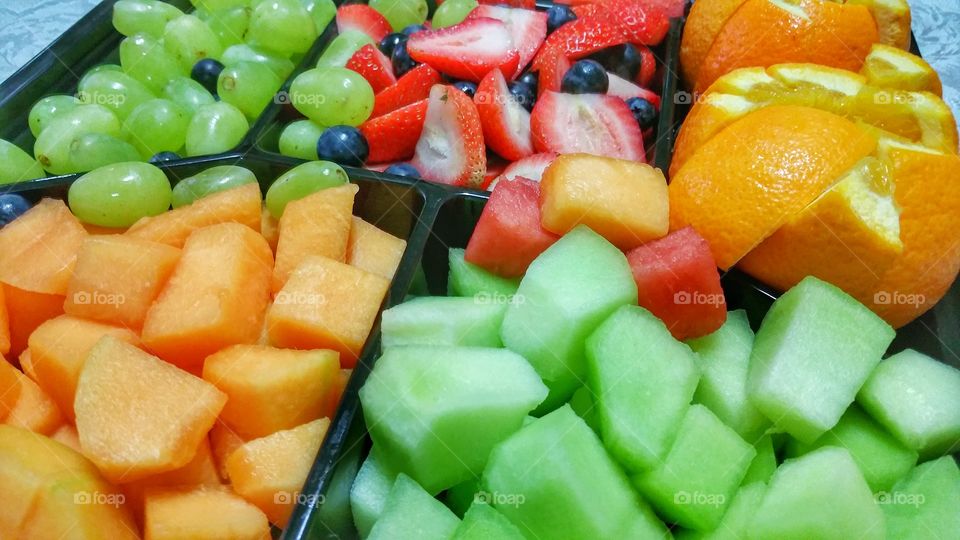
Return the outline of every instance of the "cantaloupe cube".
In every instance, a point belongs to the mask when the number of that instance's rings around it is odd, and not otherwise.
[[[406,241],[396,237],[354,215],[352,219],[352,225],[347,252],[347,261],[350,265],[392,280],[406,247]]]
[[[343,394],[348,384],[352,373],[352,369],[340,369],[334,379],[333,383],[328,391],[324,407],[321,413],[321,417],[327,417],[332,419],[336,413]]]
[[[82,452],[79,441],[79,435],[74,426],[70,424],[63,424],[50,435],[50,438],[70,448],[79,453]]]
[[[274,253],[276,252],[277,246],[279,239],[279,221],[269,212],[268,208],[264,204],[261,214],[261,233],[267,241]]]
[[[56,430],[64,420],[61,414],[52,398],[39,387],[34,381],[18,370],[14,370],[14,375],[18,379],[20,390],[16,403],[7,412],[3,423],[16,427],[43,434],[49,434]]]
[[[9,318],[3,291],[3,287],[0,287],[0,355],[8,354],[10,351],[11,340]]]
[[[37,327],[45,321],[63,314],[64,295],[55,295],[26,291],[3,283],[4,298],[9,318],[10,332],[10,356],[18,356],[27,348],[28,338]]]
[[[546,170],[541,181],[541,218],[544,228],[557,234],[565,234],[579,224],[585,224],[615,245],[626,250],[666,235],[669,227],[669,210],[667,184],[662,172],[646,164],[585,154],[567,154],[557,158]]]
[[[0,421],[4,420],[8,414],[15,406],[21,392],[19,379],[16,368],[8,362],[0,354]]]
[[[326,350],[299,351],[252,345],[237,345],[223,350],[207,358],[204,363],[203,378],[228,395],[227,403],[219,418],[242,437],[250,439],[262,437],[278,431],[295,427],[320,418],[326,405],[327,397],[339,373],[339,355],[336,351]]]
[[[73,408],[77,382],[84,363],[91,349],[103,336],[108,335],[134,345],[139,343],[138,336],[131,330],[90,321],[67,315],[63,315],[45,322],[36,329],[29,339],[30,363],[36,381],[53,399],[63,414],[72,422],[75,417]]]
[[[258,184],[251,183],[204,197],[187,206],[180,207],[156,216],[143,218],[130,227],[125,234],[134,237],[167,244],[178,248],[183,247],[189,236],[196,230],[217,224],[228,223],[240,223],[259,233],[261,220],[261,195]]]
[[[209,440],[205,437],[201,442],[192,459],[184,466],[174,470],[149,476],[135,481],[123,484],[121,488],[127,499],[128,506],[132,511],[139,522],[143,523],[144,503],[147,493],[156,489],[192,489],[203,486],[217,487],[221,485],[220,478],[213,460],[211,448]]]
[[[267,540],[271,539],[269,523],[263,512],[240,497],[223,488],[202,488],[193,490],[156,490],[148,493],[145,500],[145,516],[144,533],[147,538],[153,540],[205,540],[215,538],[238,540]]]
[[[353,368],[373,325],[390,283],[387,279],[324,257],[311,257],[303,262],[276,297],[267,314],[267,323],[271,342],[278,347],[302,349],[331,349],[339,351],[342,367]]]
[[[76,424],[84,453],[94,461],[107,478],[114,482],[131,481],[151,475],[180,468],[190,462],[228,398],[212,385],[124,342],[107,335],[91,350],[80,376],[75,399]]]
[[[233,452],[247,441],[241,437],[224,423],[218,419],[209,433],[209,438],[213,457],[218,474],[223,481],[229,481],[229,473],[226,466],[227,460]]]
[[[169,278],[180,256],[180,250],[169,245],[118,235],[90,237],[83,243],[67,292],[63,310],[68,314],[136,329],[141,327],[147,311]]]
[[[276,266],[274,270],[273,288],[274,292],[279,291],[299,265],[308,257],[319,255],[341,262],[346,261],[347,248],[351,229],[354,198],[359,189],[355,184],[345,184],[337,187],[325,189],[288,204],[279,222],[280,232],[276,252]]]
[[[28,291],[60,295],[64,294],[81,245],[87,234],[79,222],[61,200],[44,199],[16,220],[0,229],[0,282]]]
[[[226,462],[233,489],[244,498],[258,507],[266,514],[270,521],[281,528],[285,526],[296,503],[303,495],[301,490],[329,426],[329,419],[324,418],[302,425],[290,430],[283,430],[262,438],[249,441],[233,452]]]
[[[19,361],[21,369],[27,376],[36,382],[37,379],[35,370],[34,369],[32,361],[32,356],[30,352],[29,348],[28,348],[22,352],[19,357]]]
[[[197,230],[186,242],[179,262],[167,285],[147,314],[142,331],[142,341],[147,348],[162,358],[188,370],[199,372],[203,360],[212,353],[230,345],[256,342],[260,335],[269,298],[269,287],[272,268],[272,253],[264,238],[250,228],[234,223],[226,223]]]
[[[86,231],[90,235],[105,236],[122,234],[126,232],[127,228],[115,228],[107,227],[86,223],[81,222],[81,224]]]

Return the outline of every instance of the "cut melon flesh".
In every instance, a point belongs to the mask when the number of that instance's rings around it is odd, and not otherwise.
[[[270,538],[270,528],[266,516],[256,507],[227,489],[217,488],[201,488],[190,491],[158,490],[150,492],[146,495],[144,528],[145,536],[154,540],[201,540],[207,538],[229,538],[237,540],[262,540]]]
[[[745,485],[757,482],[768,482],[775,472],[778,465],[772,438],[768,435],[761,438],[754,446],[756,454],[743,478],[741,484]]]
[[[501,347],[500,330],[507,305],[507,298],[500,301],[491,298],[486,301],[479,297],[469,298],[445,297],[420,297],[383,312],[381,326],[383,347],[410,345],[431,345]]]
[[[674,530],[674,539],[679,540],[743,540],[751,537],[749,526],[756,510],[759,506],[766,490],[766,484],[762,482],[753,482],[742,486],[734,496],[720,523],[713,531],[703,532],[686,529]]]
[[[637,471],[656,467],[669,449],[681,421],[686,413],[697,385],[699,374],[695,364],[695,354],[684,344],[675,340],[662,322],[645,309],[634,306],[624,306],[617,311],[590,336],[586,346],[588,386],[594,397],[601,436],[610,453],[628,470]]]
[[[570,406],[578,416],[584,419],[588,426],[597,433],[601,434],[601,428],[596,406],[594,402],[593,394],[588,386],[584,386],[575,391],[569,402]]]
[[[960,450],[960,371],[913,350],[905,350],[881,362],[870,376],[858,396],[858,401],[867,412],[904,444],[920,453],[921,459],[935,457]]]
[[[771,423],[749,401],[746,388],[747,374],[754,338],[745,310],[736,310],[728,313],[726,322],[719,330],[707,336],[686,342],[696,354],[697,364],[700,370],[700,379],[693,400],[704,405],[751,444],[755,443]]]
[[[467,510],[462,521],[452,536],[452,540],[525,540],[523,534],[506,517],[489,505],[480,503],[475,503]]]
[[[355,525],[362,538],[366,538],[382,512],[391,489],[397,477],[397,473],[388,470],[377,457],[375,452],[373,448],[360,467],[350,491],[350,503]]]
[[[449,268],[448,283],[448,296],[474,297],[485,295],[489,297],[500,297],[509,298],[515,294],[519,285],[519,279],[511,279],[498,276],[478,266],[468,262],[464,259],[465,249],[451,248],[448,255]]]
[[[634,477],[634,483],[661,515],[684,527],[702,531],[709,531],[717,527],[756,453],[755,449],[724,424],[703,405],[692,405],[680,423],[675,442],[660,467]]]
[[[404,474],[400,474],[391,489],[380,517],[374,525],[368,537],[369,540],[446,540],[450,538],[460,523],[459,519],[441,503],[431,496],[413,480]]]
[[[475,478],[456,485],[447,490],[444,495],[443,499],[446,505],[458,516],[463,517],[476,500],[478,493],[482,491],[479,478]]]
[[[799,458],[784,462],[773,477],[750,525],[751,538],[787,540],[848,540],[854,538],[865,540],[883,540],[885,536],[884,517],[862,475],[847,450],[834,447],[824,447]]]
[[[887,530],[888,538],[902,540],[943,539],[955,537],[960,528],[960,471],[954,458],[950,456],[945,456],[936,460],[925,463],[918,466],[894,486],[891,492],[879,494],[878,502],[887,520]]]
[[[524,417],[546,397],[547,390],[536,373],[522,357],[508,350],[471,347],[446,347],[413,346],[389,348],[377,362],[359,395],[371,437],[389,467],[408,474],[429,492],[434,494],[481,474],[491,448],[520,428]]]
[[[491,454],[489,463],[482,479],[483,489],[490,494],[495,507],[529,538],[544,540],[627,538],[662,538],[668,535],[666,528],[637,496],[623,473],[604,449],[598,438],[568,406],[562,407],[532,422],[497,447]]]
[[[501,333],[504,345],[527,359],[535,368],[552,392],[541,409],[545,411],[566,401],[585,378],[584,341],[611,314],[622,305],[635,305],[638,297],[636,284],[625,256],[617,248],[585,226],[578,226],[550,247],[531,264],[519,287],[515,301],[508,307]]]
[[[775,301],[756,336],[748,373],[748,395],[755,406],[777,426],[802,442],[811,443],[835,425],[850,404],[894,337],[895,332],[889,325],[857,301],[834,286],[812,277],[808,277]]]

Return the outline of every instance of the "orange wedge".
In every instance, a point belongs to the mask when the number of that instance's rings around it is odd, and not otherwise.
[[[942,96],[942,86],[939,76],[927,62],[920,57],[896,47],[885,45],[875,44],[866,58],[860,72],[867,80],[872,85],[886,88],[913,91],[925,91],[930,92],[938,96]]]

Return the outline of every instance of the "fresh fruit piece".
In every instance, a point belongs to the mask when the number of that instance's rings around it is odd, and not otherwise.
[[[349,30],[339,34],[331,41],[317,61],[317,68],[327,68],[334,67],[339,68],[344,67],[354,53],[366,44],[376,44],[368,35],[360,31],[354,30]]]
[[[752,403],[777,426],[802,442],[811,443],[837,423],[879,361],[895,334],[892,328],[862,305],[835,287],[809,276],[776,300],[764,320],[756,336],[748,373],[748,394]],[[835,362],[834,358],[843,358],[843,362]]]
[[[122,341],[106,335],[95,345],[88,356],[78,382],[75,403],[76,423],[83,451],[112,482],[132,481],[154,474],[177,469],[190,461],[228,398],[213,386]]]
[[[382,513],[372,528],[368,537],[371,540],[386,540],[402,538],[450,538],[461,522],[448,508],[431,496],[415,481],[401,472],[397,477],[389,493]]]
[[[3,423],[15,427],[46,435],[50,434],[62,424],[63,418],[53,399],[32,380],[23,373],[4,362],[3,369],[12,369],[20,389],[12,391],[18,396],[13,405],[0,416],[4,416]]]
[[[187,239],[180,260],[167,285],[147,313],[142,330],[142,340],[147,349],[169,362],[188,370],[199,371],[206,356],[230,345],[256,342],[260,334],[269,297],[269,286],[273,263],[272,252],[263,237],[249,228],[235,223],[225,223],[198,230]]]
[[[479,115],[473,101],[463,93],[449,86],[437,84],[431,90],[423,133],[416,146],[416,151],[411,163],[427,179],[438,183],[471,187],[476,187],[481,184],[486,168],[486,152]]]
[[[9,354],[16,357],[27,348],[29,337],[37,327],[45,321],[63,314],[64,296],[31,292],[3,284],[3,294],[7,313],[17,314],[9,318],[10,338]]]
[[[381,326],[383,347],[390,347],[408,345],[445,345],[449,346],[502,347],[500,329],[507,305],[512,298],[492,298],[420,297],[384,311]]]
[[[478,82],[492,69],[498,68],[504,73],[514,74],[517,70],[519,63],[519,53],[512,41],[512,36],[506,25],[497,19],[485,17],[475,17],[449,28],[418,32],[411,36],[407,43],[407,50],[414,61],[429,64],[441,72],[454,78]]]
[[[126,499],[125,503],[132,509],[138,522],[144,523],[145,502],[151,492],[170,490],[189,490],[206,487],[221,487],[220,478],[214,463],[209,441],[205,436],[201,441],[193,456],[188,463],[181,467],[173,470],[148,476],[122,485],[122,489]]]
[[[642,134],[629,108],[623,100],[612,96],[595,94],[581,95],[564,94],[548,91],[541,95],[531,115],[531,130],[535,147],[539,152],[574,153],[582,152],[602,156],[643,162],[646,160]]]
[[[248,169],[240,166],[224,165],[205,169],[192,176],[179,180],[173,188],[172,195],[172,207],[177,208],[191,204],[199,199],[244,185],[256,183],[257,179],[254,173]]]
[[[488,147],[506,159],[512,161],[521,159],[534,153],[530,130],[530,113],[513,97],[508,88],[502,72],[498,69],[493,69],[482,80],[474,98],[483,130],[484,140]]]
[[[330,390],[339,369],[339,360],[336,352],[327,350],[301,351],[283,350],[265,346],[237,345],[223,350],[208,357],[203,365],[203,378],[225,393],[229,398],[219,418],[242,438],[251,439],[262,437],[278,431],[292,428],[320,418],[327,394]]]
[[[768,483],[775,473],[778,467],[777,457],[774,449],[772,436],[768,435],[763,435],[754,445],[757,454],[751,462],[749,467],[743,477],[741,485],[746,486],[752,483]]]
[[[316,149],[317,142],[323,131],[323,127],[308,119],[293,121],[283,128],[278,140],[278,150],[283,155],[308,160],[318,160]]]
[[[497,19],[504,23],[511,37],[511,43],[519,51],[518,68],[512,73],[506,72],[502,73],[512,79],[519,77],[525,67],[531,62],[547,36],[547,23],[548,13],[540,11],[536,11],[534,6],[524,9],[509,8],[497,5],[484,5],[473,9],[468,18],[480,17]]]
[[[562,78],[570,68],[572,63],[563,53],[560,49],[545,50],[539,73],[538,95],[542,95],[548,91],[561,92]]]
[[[575,94],[606,94],[609,87],[609,78],[604,68],[599,62],[589,59],[584,59],[576,61],[563,76],[561,83],[561,92]]]
[[[360,126],[360,130],[369,145],[369,151],[368,162],[377,163],[398,161],[411,158],[415,153],[417,144],[422,134],[428,107],[428,101],[426,99],[369,120]]]
[[[0,158],[4,162],[0,169],[0,185],[41,178],[46,175],[35,159],[13,143],[0,139]],[[33,124],[33,109],[31,109],[31,129]],[[41,104],[39,103],[33,108]]]
[[[880,44],[874,44],[866,57],[860,72],[866,79],[868,83],[879,87],[911,91],[925,91],[942,96],[942,85],[939,77],[935,70],[921,57],[910,53],[901,48]]]
[[[760,538],[818,538],[839,540],[847,538],[884,539],[884,518],[857,466],[845,448],[825,447],[797,459],[784,462],[774,476],[750,524],[749,533]]]
[[[364,414],[374,443],[388,468],[407,472],[430,493],[436,493],[480,474],[493,447],[520,428],[523,418],[546,397],[547,391],[534,370],[519,356],[507,350],[472,347],[412,346],[388,348],[376,364],[360,393]]]
[[[63,424],[48,436],[53,440],[61,443],[62,444],[79,453],[82,452],[79,441],[79,436],[75,427],[69,424]]]
[[[518,528],[514,525],[502,514],[487,504],[479,503],[473,503],[466,512],[462,521],[454,533],[452,540],[482,540],[492,538],[496,538],[504,540],[521,540],[525,538]]]
[[[696,389],[699,375],[693,354],[687,346],[673,339],[663,324],[644,309],[634,306],[624,306],[617,310],[591,334],[586,343],[586,380],[595,404],[602,440],[613,456],[629,471],[639,471],[658,466],[667,454]],[[638,410],[648,411],[643,415],[635,414]]]
[[[9,354],[11,346],[11,337],[9,316],[6,305],[6,301],[4,295],[4,287],[0,285],[0,355]]]
[[[902,50],[909,50],[911,41],[911,17],[910,8],[906,0],[854,0],[852,4],[866,6],[876,22],[879,44],[892,45],[898,47]]]
[[[366,79],[371,86],[375,94],[397,82],[390,60],[378,48],[369,44],[362,47],[350,58],[345,67],[357,72]],[[355,7],[363,5],[350,5],[343,8]]]
[[[337,412],[344,393],[354,370],[341,368],[337,372],[325,397],[324,404],[321,414],[322,417],[334,418]]]
[[[317,141],[317,152],[318,158],[347,166],[361,167],[366,161],[369,154],[369,146],[365,138],[357,128],[349,125],[334,125],[324,130]]]
[[[270,538],[270,528],[266,516],[259,509],[227,489],[219,488],[200,488],[189,491],[183,490],[156,490],[147,494],[145,502],[144,535],[155,540],[177,540],[210,538],[224,536],[241,540],[261,540]]]
[[[446,28],[460,23],[478,7],[477,0],[452,0],[443,4],[439,4],[433,15],[430,22],[432,28]]]
[[[706,532],[683,529],[677,529],[673,531],[676,540],[735,540],[747,538],[750,532],[750,523],[757,508],[761,503],[767,487],[764,482],[754,482],[749,484],[744,484],[736,493],[730,502],[727,510],[717,527],[712,531]]]
[[[635,248],[627,254],[638,288],[639,304],[649,310],[666,324],[676,339],[683,339],[705,336],[721,327],[726,317],[726,302],[710,247],[702,237],[690,226],[675,231],[663,238]]]
[[[425,22],[428,14],[428,5],[426,0],[372,0],[369,4],[388,19],[394,31],[398,32],[406,28],[411,25],[418,25]]]
[[[171,189],[169,181],[163,171],[151,164],[132,162],[122,162],[103,166],[82,176],[70,185],[68,195],[70,210],[80,219],[86,223],[107,227],[123,228],[132,225],[141,218],[155,216],[164,212],[170,207]]]
[[[227,467],[234,491],[263,511],[271,522],[281,528],[285,527],[296,503],[304,496],[301,490],[329,426],[330,420],[325,418],[247,442],[234,451],[227,460]]]
[[[878,502],[886,518],[888,538],[901,538],[907,540],[918,540],[925,537],[948,537],[953,531],[960,530],[960,515],[957,510],[960,499],[960,474],[955,459],[949,455],[926,463],[918,466],[894,486],[892,492],[881,494]]]
[[[585,376],[584,343],[589,335],[620,306],[634,304],[636,300],[636,287],[625,256],[611,244],[585,226],[579,226],[556,242],[531,264],[518,289],[516,298],[524,299],[508,306],[501,333],[505,346],[521,355],[531,363],[551,390],[551,397],[542,407],[554,406],[567,400]]]
[[[539,185],[535,182],[519,177],[513,180],[505,180],[499,183],[483,210],[465,251],[465,260],[500,276],[509,277],[522,276],[533,261],[558,240],[558,236],[544,229],[541,224],[540,197]]]
[[[359,31],[365,33],[375,42],[379,42],[392,31],[391,25],[383,15],[375,9],[367,5],[358,4],[340,6],[336,11],[336,21],[338,32],[342,33],[346,31]]]
[[[296,109],[309,119],[323,126],[331,126],[340,125],[357,126],[369,118],[374,104],[374,93],[370,84],[358,73],[342,67],[321,67],[305,71],[294,79],[290,87],[290,99]]]
[[[609,85],[606,93],[627,101],[633,98],[639,98],[643,99],[651,104],[656,112],[660,109],[661,99],[654,91],[641,87],[612,73],[608,75],[609,81]],[[645,129],[652,126],[643,126]]]
[[[249,30],[249,38],[251,42],[271,45],[271,49],[283,53],[291,54],[306,53],[313,44],[322,28],[317,28],[310,14],[302,3],[296,0],[275,0],[271,2],[256,4],[250,17]]]
[[[397,476],[397,472],[391,472],[383,465],[382,460],[378,458],[375,450],[371,448],[371,451],[363,462],[357,474],[350,491],[350,504],[355,524],[362,538],[367,538],[374,524],[382,513],[391,489]]]
[[[599,416],[595,402],[593,393],[586,384],[575,391],[568,403],[575,413],[582,418],[593,431],[599,434],[602,429],[600,425]]]
[[[516,292],[519,285],[519,279],[511,279],[503,278],[465,260],[465,249],[450,248],[448,256],[449,271],[448,282],[448,295],[466,297],[511,298]]]
[[[281,348],[314,349],[331,349],[339,352],[342,367],[352,368],[359,357],[390,284],[387,279],[322,256],[313,256],[302,261],[276,297],[267,314],[266,323],[271,343]]]
[[[306,198],[310,195],[328,188],[338,187],[349,182],[349,176],[338,164],[327,161],[313,161],[298,165],[289,170],[275,180],[268,190],[264,202],[273,217],[278,219],[282,216],[287,205],[294,201]]]
[[[180,258],[180,250],[167,245],[122,235],[92,236],[84,241],[79,251],[64,303],[64,311],[70,315],[136,329],[141,327],[148,310],[163,288]]]
[[[354,216],[352,222],[347,249],[346,260],[348,264],[355,267],[391,280],[398,268],[407,244],[405,240],[398,238],[359,218]]]
[[[62,201],[54,199],[43,199],[31,209],[17,219],[0,229],[0,281],[7,285],[31,292],[60,295],[65,294],[79,249],[88,234]]]
[[[249,127],[249,122],[242,111],[229,103],[221,101],[200,106],[192,117],[185,136],[185,152],[187,156],[194,156],[216,154],[226,152],[238,146],[242,141]]]
[[[21,390],[20,385],[20,376],[16,375],[18,370],[15,367],[0,356],[1,361],[0,364],[0,421],[3,421],[11,410],[15,407],[20,395]]]
[[[247,442],[222,422],[217,420],[210,432],[210,444],[212,456],[216,466],[217,473],[223,481],[229,482],[229,473],[226,466],[228,458],[238,448]]]
[[[662,538],[668,534],[666,528],[635,494],[623,473],[605,451],[596,436],[568,406],[564,406],[541,418],[534,420],[494,449],[482,480],[483,488],[493,495],[493,506],[528,536],[547,540],[571,538]]]
[[[441,83],[441,76],[432,66],[425,64],[420,64],[399,78],[397,83],[376,94],[374,108],[371,114],[371,118],[376,118],[403,107],[428,98],[432,87],[437,84]]]
[[[578,14],[570,7],[559,3],[552,6],[547,10],[547,31],[551,34],[566,23],[576,20]]]
[[[514,179],[518,177],[522,177],[536,182],[540,182],[544,172],[549,165],[557,158],[558,154],[551,152],[546,152],[532,155],[522,159],[515,161],[506,167],[500,176],[499,176],[486,188],[492,192],[501,179]]]
[[[907,447],[919,451],[922,458],[930,458],[954,452],[960,447],[960,410],[956,405],[960,383],[960,371],[920,353],[907,349],[881,362],[866,381],[858,396],[858,401],[874,418]]]

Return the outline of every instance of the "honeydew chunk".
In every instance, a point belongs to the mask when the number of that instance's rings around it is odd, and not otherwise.
[[[369,540],[446,540],[450,538],[460,523],[459,519],[440,502],[431,496],[411,478],[400,473],[391,489],[380,517],[374,525],[368,537]]]
[[[448,296],[469,297],[510,298],[515,294],[519,285],[519,279],[513,279],[501,277],[465,260],[465,249],[451,248],[448,255],[449,270],[448,281]]]
[[[462,521],[453,535],[453,540],[524,540],[522,533],[504,516],[492,507],[486,504],[473,504],[467,511]]]
[[[901,540],[942,539],[954,537],[960,529],[960,470],[952,456],[945,456],[936,460],[919,465],[896,484],[890,492],[878,494],[877,501],[887,520],[888,538]]]
[[[750,521],[762,501],[767,485],[763,482],[744,483],[737,492],[730,504],[719,525],[712,531],[704,532],[687,529],[675,531],[674,536],[675,540],[743,540],[748,538]]]
[[[355,525],[362,538],[368,537],[374,524],[382,513],[391,489],[397,477],[397,473],[388,470],[377,457],[375,452],[372,448],[370,453],[361,465],[350,490],[350,504]]]
[[[501,347],[500,330],[506,309],[506,303],[488,302],[477,297],[471,298],[443,297],[420,297],[391,308],[383,313],[381,326],[383,346],[388,347],[407,345],[432,345]]]
[[[758,482],[768,482],[775,472],[778,465],[772,439],[769,435],[761,438],[754,446],[756,451],[756,455],[752,461],[742,481],[742,485],[745,485]]]

